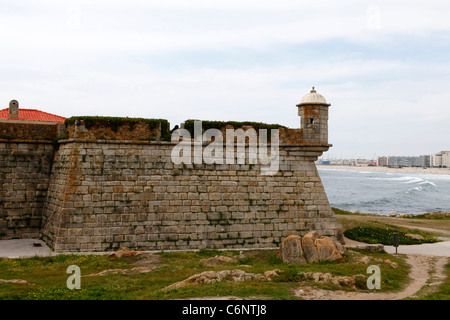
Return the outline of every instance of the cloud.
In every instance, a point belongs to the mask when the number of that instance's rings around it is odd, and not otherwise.
[[[375,5],[367,1],[321,1],[304,3],[296,1],[244,1],[105,1],[75,1],[62,3],[53,1],[34,2],[30,1],[22,1],[22,6],[11,13],[6,9],[1,17],[0,24],[1,30],[8,30],[1,35],[12,51],[31,47],[37,51],[72,52],[76,54],[91,53],[109,53],[152,52],[170,50],[202,49],[233,46],[262,47],[277,43],[298,43],[337,38],[343,38],[366,42],[377,41],[393,34],[405,34],[426,33],[450,29],[450,22],[447,18],[450,6],[446,2],[436,1],[440,6],[433,6],[430,2],[410,2],[406,5],[382,1]],[[372,21],[379,21],[379,29],[371,30]]]
[[[399,146],[409,152],[430,147],[442,149],[446,142],[440,129],[450,117],[446,104],[449,100],[448,88],[450,83],[448,58],[450,29],[450,4],[446,1],[415,1],[403,2],[346,0],[342,1],[225,1],[176,0],[158,1],[6,1],[0,14],[0,81],[0,103],[5,106],[13,98],[18,99],[22,107],[37,108],[64,116],[87,114],[168,118],[174,125],[188,118],[262,121],[298,127],[295,105],[313,84],[331,102],[330,139],[338,152],[349,153],[355,148],[364,154],[382,153]],[[433,143],[423,143],[425,134]],[[411,141],[422,141],[417,146]]]

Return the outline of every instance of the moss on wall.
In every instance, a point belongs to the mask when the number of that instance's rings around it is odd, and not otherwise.
[[[229,121],[206,121],[202,120],[202,129],[206,130],[214,128],[219,130],[227,126],[231,126],[235,129],[241,128],[245,126],[251,126],[257,131],[260,129],[268,129],[266,130],[275,129],[285,128],[287,127],[277,124],[269,124],[257,122],[243,121],[245,122]],[[192,136],[194,133],[194,122],[200,120],[194,120],[190,119],[185,121],[184,128],[189,131]]]
[[[87,130],[101,129],[102,128],[111,130],[113,134],[109,139],[124,139],[123,134],[126,132],[134,132],[139,127],[140,139],[157,139],[165,141],[170,141],[169,124],[166,119],[128,118],[130,117],[114,117],[92,116],[75,116],[70,118],[66,119],[65,124],[69,129],[69,138],[81,138],[77,136],[70,136],[71,131],[70,128],[79,124],[82,123]],[[143,130],[142,123],[147,126],[146,132],[141,131]],[[100,139],[97,132],[95,138]]]

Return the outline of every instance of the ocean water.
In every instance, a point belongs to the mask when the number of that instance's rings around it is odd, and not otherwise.
[[[450,212],[450,175],[411,173],[376,172],[349,170],[332,169],[319,169],[319,174],[321,178],[331,206],[350,211],[358,210],[362,213],[376,213],[388,215],[391,210],[400,213],[418,214],[428,212]]]

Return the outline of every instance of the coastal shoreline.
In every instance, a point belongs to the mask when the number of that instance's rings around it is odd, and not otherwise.
[[[386,167],[370,166],[357,166],[335,165],[316,165],[317,168],[323,170],[346,170],[363,171],[386,172],[406,173],[429,174],[433,174],[450,175],[450,168],[428,168],[427,169],[416,167],[391,168]]]

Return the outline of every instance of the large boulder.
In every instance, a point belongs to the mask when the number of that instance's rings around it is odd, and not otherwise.
[[[283,262],[288,263],[305,263],[306,261],[303,254],[302,245],[302,237],[295,235],[291,235],[284,239],[281,244],[280,251]]]
[[[280,248],[280,254],[284,263],[311,263],[323,261],[334,261],[340,259],[345,252],[344,247],[338,242],[333,241],[330,237],[320,235],[320,234],[315,231],[311,231],[302,237],[295,235],[289,236],[282,241]]]
[[[253,281],[251,280],[262,281],[270,281],[282,271],[277,269],[270,271],[266,271],[265,274],[247,273],[244,271],[237,269],[233,270],[209,271],[203,272],[192,276],[186,279],[172,284],[162,289],[163,290],[175,289],[190,285],[209,284],[213,284],[224,281],[236,282]]]
[[[308,263],[318,262],[319,261],[319,257],[317,249],[315,246],[315,240],[320,238],[320,236],[316,231],[312,231],[308,233],[302,238],[302,248],[305,255],[305,258]]]
[[[392,212],[389,212],[389,216],[392,217],[397,217],[398,213],[394,211],[390,211]]]
[[[319,261],[334,261],[339,259],[343,257],[337,248],[334,242],[331,238],[325,236],[321,236],[320,238],[315,240],[315,246],[316,246],[319,258]]]

